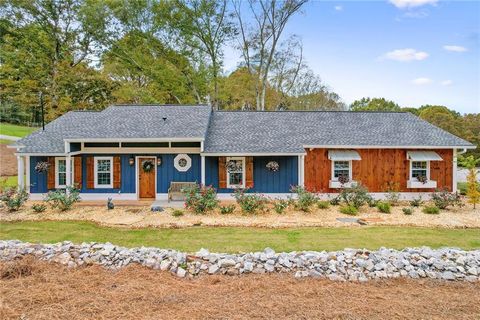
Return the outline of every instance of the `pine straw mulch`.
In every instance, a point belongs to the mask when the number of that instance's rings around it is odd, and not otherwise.
[[[312,227],[331,227],[358,226],[358,223],[346,223],[338,221],[337,218],[344,218],[348,216],[339,212],[339,206],[331,206],[327,209],[312,208],[311,212],[307,213],[289,208],[284,214],[278,214],[271,210],[267,212],[259,212],[254,215],[245,214],[237,207],[233,214],[221,215],[218,209],[201,216],[185,210],[183,216],[177,217],[172,216],[173,209],[168,208],[163,212],[151,212],[149,207],[138,207],[118,206],[112,210],[107,210],[106,206],[86,206],[84,202],[65,212],[49,209],[42,213],[36,213],[30,208],[34,202],[28,202],[26,206],[17,212],[8,212],[4,209],[0,209],[0,221],[62,220],[81,221],[91,221],[103,226],[116,227],[142,228],[147,227],[170,228],[181,228],[201,225],[215,227],[256,227],[277,228]],[[467,204],[463,207],[454,207],[442,211],[437,215],[424,214],[420,208],[415,208],[413,215],[404,215],[401,209],[409,204],[403,201],[399,206],[392,207],[391,214],[379,213],[376,208],[362,207],[356,218],[371,218],[375,219],[368,225],[430,227],[453,228],[480,228],[480,205],[474,210],[471,204]],[[235,202],[224,202],[223,204],[230,204]]]
[[[234,276],[205,276],[194,279],[180,279],[168,273],[149,269],[135,265],[116,272],[93,266],[75,269],[68,269],[62,266],[39,261],[31,257],[20,260],[0,264],[0,295],[1,299],[0,310],[3,319],[206,319],[234,319],[257,318],[300,319],[313,318],[350,319],[480,319],[480,306],[478,299],[480,292],[480,284],[401,279],[360,283],[342,283],[313,279],[296,279],[290,274]]]

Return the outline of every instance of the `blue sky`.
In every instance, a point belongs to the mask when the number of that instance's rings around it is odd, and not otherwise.
[[[302,13],[292,18],[285,32],[284,37],[294,34],[301,36],[304,47],[304,54],[309,65],[331,89],[341,95],[345,102],[349,103],[362,97],[384,97],[394,101],[402,106],[418,107],[424,104],[436,104],[445,105],[462,113],[480,113],[480,1],[393,0],[387,1],[312,1],[306,4]],[[240,59],[238,53],[227,47],[225,68],[227,72],[233,70]]]

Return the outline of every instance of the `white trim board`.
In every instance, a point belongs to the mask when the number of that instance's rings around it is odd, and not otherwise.
[[[400,146],[390,146],[368,145],[304,145],[303,147],[306,149],[465,149],[475,149],[477,146]]]

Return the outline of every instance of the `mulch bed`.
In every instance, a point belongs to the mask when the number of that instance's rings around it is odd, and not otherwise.
[[[297,280],[290,275],[253,275],[236,277],[212,276],[193,279],[180,279],[167,273],[132,265],[115,273],[97,266],[74,269],[68,269],[59,265],[43,262],[28,257],[15,262],[0,263],[0,295],[2,299],[0,310],[3,319],[217,319],[271,318],[288,319],[324,318],[331,319],[480,319],[480,305],[478,301],[480,284],[401,279],[360,283],[341,283],[324,280],[308,279]]]

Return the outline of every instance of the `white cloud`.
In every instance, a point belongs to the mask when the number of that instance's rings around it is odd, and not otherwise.
[[[384,58],[397,61],[405,62],[417,60],[417,61],[426,59],[429,55],[428,53],[414,49],[410,48],[405,48],[407,49],[398,49],[387,53],[382,57]]]
[[[342,11],[343,9],[343,7],[339,5],[338,5],[333,8],[337,11]]]
[[[435,5],[439,1],[437,0],[390,0],[388,1],[397,7],[397,8],[402,9],[408,9],[416,7],[418,7],[429,4],[431,5]]]
[[[421,78],[417,78],[413,80],[412,79],[412,84],[419,85],[426,85],[432,83],[432,80],[429,78],[423,77],[419,77]]]
[[[451,80],[445,80],[441,82],[441,85],[444,86],[449,86],[453,84],[453,81]]]
[[[464,47],[455,45],[444,45],[443,48],[445,50],[455,52],[464,52],[468,51],[468,49]]]

